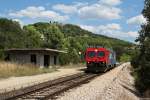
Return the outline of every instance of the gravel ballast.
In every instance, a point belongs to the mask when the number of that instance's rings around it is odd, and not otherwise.
[[[134,91],[133,85],[134,81],[132,77],[129,73],[130,73],[129,69],[130,65],[130,63],[125,63],[107,72],[102,75],[101,75],[90,82],[86,84],[82,85],[79,87],[69,90],[57,97],[57,100],[138,100],[138,97],[130,90]]]

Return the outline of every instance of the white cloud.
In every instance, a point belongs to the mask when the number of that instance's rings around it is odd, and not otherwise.
[[[37,18],[47,18],[52,20],[63,21],[68,19],[68,16],[63,16],[58,13],[55,12],[50,10],[45,10],[45,8],[41,6],[37,7],[33,6],[29,6],[31,7],[28,7],[25,9],[15,12],[13,12],[9,13],[9,15],[14,17],[18,17],[22,18],[22,17]]]
[[[105,0],[107,1],[101,0],[101,1],[93,3],[94,4],[89,4],[85,2],[84,3],[82,2],[76,2],[71,5],[61,4],[52,5],[54,6],[52,8],[55,10],[59,11],[66,14],[75,14],[79,16],[80,18],[87,19],[110,19],[108,20],[116,19],[120,19],[121,17],[120,13],[123,11],[119,8],[115,6],[118,5],[122,2],[119,0]],[[111,7],[110,5],[111,3]]]
[[[128,36],[136,38],[137,36],[138,38],[138,32],[134,31],[131,31],[127,32]]]
[[[91,5],[85,6],[80,9],[79,10],[79,15],[81,18],[92,19],[110,19],[108,20],[116,19],[120,19],[121,18],[120,13],[121,13],[121,9],[120,9],[116,7],[112,7],[100,4],[95,4]]]
[[[121,0],[101,0],[98,2],[106,5],[113,6],[121,4]]]
[[[146,18],[143,17],[143,15],[140,15],[133,17],[127,20],[127,24],[137,25],[141,25],[146,23]]]
[[[94,32],[96,32],[96,29],[97,31],[98,29],[97,33],[99,31],[113,30],[121,30],[121,26],[119,24],[113,23],[111,24],[103,25],[95,26],[85,25],[81,25],[80,24],[81,28]]]
[[[22,28],[24,25],[24,23],[19,19],[11,19],[14,21],[18,22]]]
[[[95,27],[94,26],[86,25],[78,25],[83,29],[88,30],[88,31],[96,33],[95,32]]]
[[[101,34],[107,36],[121,39],[125,40],[129,40],[129,41],[133,40],[132,43],[137,36],[138,36],[138,32],[134,31],[132,31],[126,32],[122,31],[122,29],[120,25],[115,23],[111,23],[113,24],[102,25],[96,26],[84,25],[80,25],[81,28],[92,32],[97,34]]]
[[[103,25],[98,26],[98,29],[103,30],[120,30],[121,28],[122,27],[118,24],[114,23],[111,24]]]
[[[63,13],[68,14],[78,13],[78,9],[79,9],[84,6],[88,5],[88,3],[86,2],[82,3],[84,2],[75,2],[71,5],[61,4],[57,4],[52,6],[53,9],[59,11]]]
[[[119,24],[113,23],[112,24],[102,25],[96,26],[84,25],[80,25],[80,27],[89,31],[99,34],[99,33],[107,35],[107,34],[104,33],[109,33],[113,31],[117,31],[121,30],[121,26]]]
[[[67,14],[71,14],[77,12],[77,7],[73,5],[68,5],[60,4],[56,4],[58,5],[54,5],[52,8],[55,10],[60,11]]]

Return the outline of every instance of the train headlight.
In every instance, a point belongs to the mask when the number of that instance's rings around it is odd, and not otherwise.
[[[96,52],[99,50],[95,49],[95,53]]]

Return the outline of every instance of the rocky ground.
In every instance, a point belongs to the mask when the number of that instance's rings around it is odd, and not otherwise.
[[[134,79],[130,74],[130,70],[131,66],[126,66],[128,67],[124,67],[121,72],[119,72],[118,76],[116,78],[109,86],[105,88],[103,93],[100,97],[101,100],[137,100],[139,99],[138,94],[134,87]]]
[[[102,75],[101,75],[93,80],[87,84],[85,84],[79,87],[69,90],[57,97],[58,100],[137,100],[139,99],[137,95],[136,90],[134,88],[134,80],[132,76],[130,74],[130,67],[131,69],[130,63],[125,63],[118,67],[109,71],[106,73]]]

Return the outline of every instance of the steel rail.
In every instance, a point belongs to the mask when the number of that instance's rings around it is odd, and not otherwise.
[[[64,77],[59,78],[54,80],[52,80],[38,84],[24,88],[18,89],[19,90],[14,90],[9,92],[3,93],[0,94],[0,100],[13,100],[18,98],[23,97],[26,95],[29,95],[33,93],[38,93],[37,91],[44,91],[49,88],[53,88],[54,89],[53,87],[57,86],[62,87],[64,87],[61,85],[65,83],[66,86],[66,84],[69,86],[71,85],[68,85],[69,82],[70,81],[79,80],[83,78],[81,77],[90,76],[90,74],[82,73],[78,73],[76,74]],[[72,84],[74,85],[77,83]],[[45,97],[47,97],[46,94]],[[66,83],[67,81],[68,83]],[[66,87],[68,88],[70,87]],[[39,92],[41,93],[43,92]],[[54,92],[53,94],[55,94]]]

